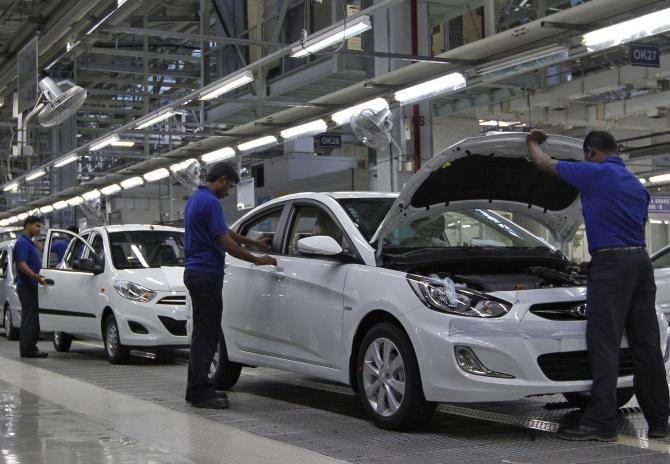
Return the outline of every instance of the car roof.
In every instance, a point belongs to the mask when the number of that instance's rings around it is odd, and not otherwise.
[[[178,228],[170,226],[157,225],[135,224],[127,224],[125,225],[112,225],[101,227],[110,232],[139,231],[157,230],[158,231],[184,232],[184,228]],[[91,228],[82,232],[84,232],[92,230],[100,228]]]

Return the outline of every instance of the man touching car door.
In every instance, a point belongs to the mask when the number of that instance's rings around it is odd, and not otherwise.
[[[230,191],[239,181],[239,176],[231,164],[224,162],[213,165],[208,171],[205,184],[199,186],[194,194],[189,198],[184,211],[186,261],[184,275],[184,281],[192,301],[193,328],[185,399],[193,406],[200,408],[223,409],[229,406],[226,394],[217,394],[214,385],[208,375],[216,348],[221,328],[222,306],[222,293],[225,259],[226,252],[239,259],[259,265],[277,265],[276,260],[269,256],[256,256],[241,248],[239,244],[244,244],[269,249],[270,239],[258,241],[242,236],[228,229],[219,200],[229,195]]]

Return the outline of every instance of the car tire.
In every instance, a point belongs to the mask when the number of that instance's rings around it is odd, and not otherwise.
[[[8,340],[13,341],[18,340],[20,336],[20,330],[13,325],[13,320],[10,308],[6,306],[4,311],[3,318],[4,323],[3,324],[5,331],[5,335]]]
[[[113,314],[110,314],[105,321],[103,337],[106,355],[108,360],[111,364],[124,364],[127,360],[129,356],[129,348],[121,344],[118,326],[117,322]]]
[[[227,350],[223,333],[220,333],[219,339],[214,357],[210,366],[210,370],[208,376],[215,386],[216,390],[229,390],[236,384],[241,374],[242,365],[238,363],[232,362],[228,359]]]
[[[583,410],[588,404],[591,398],[591,391],[583,391],[581,392],[577,392],[563,393],[563,396],[570,405]],[[617,407],[620,408],[627,404],[634,395],[634,388],[632,387],[617,388]]]
[[[53,346],[57,352],[69,352],[73,339],[72,335],[62,332],[57,331],[53,333]]]
[[[419,368],[411,342],[403,330],[391,323],[381,323],[372,327],[364,337],[358,352],[356,367],[358,394],[366,412],[380,427],[392,430],[413,430],[423,425],[432,417],[437,403],[426,401],[423,392]],[[385,377],[380,384],[380,375]]]

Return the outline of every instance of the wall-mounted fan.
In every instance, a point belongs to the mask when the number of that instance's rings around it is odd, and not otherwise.
[[[86,90],[70,81],[65,80],[58,83],[54,82],[50,77],[43,77],[39,83],[39,87],[45,100],[41,109],[38,114],[38,119],[40,124],[45,127],[50,127],[61,123],[76,113],[83,104],[87,97]]]
[[[100,197],[95,199],[89,200],[79,205],[79,207],[86,217],[88,226],[93,227],[104,223],[104,213],[102,209],[101,201]]]
[[[394,145],[402,158],[402,150],[398,143],[392,137],[391,132],[393,125],[393,118],[390,109],[387,107],[376,111],[371,109],[366,109],[357,114],[352,116],[350,123],[352,129],[357,138],[366,145],[378,151],[386,152],[389,148],[389,142]]]
[[[198,186],[200,182],[201,166],[197,161],[194,160],[184,168],[178,169],[180,170],[173,171],[174,178],[182,185],[189,190],[194,190]]]

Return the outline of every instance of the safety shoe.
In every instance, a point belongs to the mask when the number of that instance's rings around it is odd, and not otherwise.
[[[613,442],[617,440],[617,432],[609,432],[583,425],[578,425],[578,426],[567,428],[559,428],[558,433],[558,437],[565,440],[576,441],[590,441]]]
[[[649,425],[648,432],[648,438],[667,438],[670,434],[670,428],[667,423],[663,425]]]
[[[48,353],[37,350],[36,350],[31,353],[27,354],[21,354],[22,359],[23,358],[44,358],[48,357]]]
[[[225,409],[229,407],[229,402],[227,399],[219,398],[211,398],[211,399],[196,403],[192,403],[193,408],[214,409]]]

